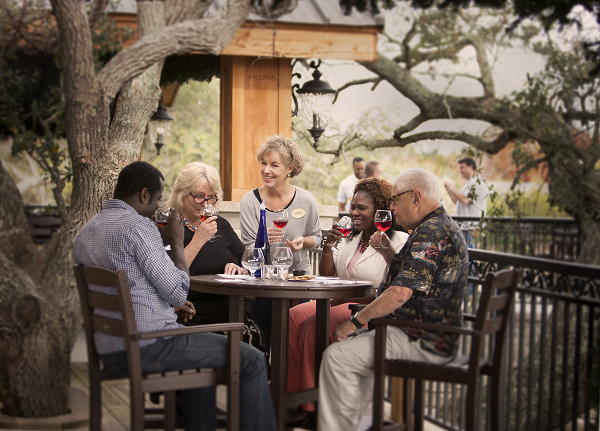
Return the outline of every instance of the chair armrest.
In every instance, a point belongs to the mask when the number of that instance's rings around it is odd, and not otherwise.
[[[359,311],[360,311],[365,308],[368,304],[349,304],[348,307],[348,309],[352,311],[353,313]]]
[[[378,319],[373,319],[368,323],[375,325],[384,325],[400,327],[408,327],[433,331],[452,333],[456,334],[473,335],[479,332],[470,328],[458,326],[433,323],[420,322],[385,318],[376,318]]]
[[[244,323],[224,323],[222,324],[210,324],[193,326],[189,326],[173,329],[140,333],[130,336],[136,340],[142,340],[162,337],[193,334],[200,333],[227,331],[242,331],[244,328]]]

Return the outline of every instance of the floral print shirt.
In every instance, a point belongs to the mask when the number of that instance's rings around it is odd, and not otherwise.
[[[412,232],[401,251],[393,256],[387,278],[379,288],[378,296],[390,286],[402,286],[414,290],[411,298],[401,307],[396,310],[390,317],[398,319],[461,326],[463,322],[461,307],[467,282],[469,263],[467,247],[462,233],[457,223],[448,215],[442,206],[427,215]],[[443,356],[451,356],[455,354],[458,344],[458,335],[439,332],[433,332],[412,328],[400,328],[414,341],[420,340],[424,349]]]

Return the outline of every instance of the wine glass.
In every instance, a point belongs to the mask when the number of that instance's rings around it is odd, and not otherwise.
[[[253,247],[247,247],[244,251],[241,262],[243,267],[248,270],[250,274],[254,276],[256,271],[261,269],[264,263],[264,257],[262,249]]]
[[[377,210],[374,220],[374,223],[377,229],[383,233],[387,231],[391,227],[392,221],[392,215],[391,211],[387,210]],[[389,249],[389,247],[382,246],[378,247],[372,247],[374,248]]]
[[[353,223],[351,218],[347,216],[343,216],[336,224],[337,230],[342,234],[345,239],[351,231],[353,227]],[[331,250],[335,251],[339,251],[336,245],[343,239],[340,239],[334,244],[330,246]]]
[[[275,210],[273,223],[277,228],[282,229],[287,225],[288,221],[288,211],[285,209],[281,209],[276,211]],[[283,243],[283,236],[278,243]]]
[[[155,223],[159,226],[162,227],[166,226],[169,223],[170,213],[171,208],[166,207],[168,208],[162,207],[164,208],[158,208],[155,213],[154,218]]]
[[[204,207],[203,212],[201,217],[202,221],[203,222],[204,222],[210,217],[214,216],[218,213],[217,212],[215,208],[212,204],[206,204]],[[209,238],[207,242],[213,242],[221,238],[220,234],[215,234]]]
[[[292,265],[293,259],[293,255],[291,249],[288,247],[282,246],[278,246],[273,249],[272,254],[272,259],[273,265],[277,268],[279,277],[282,280],[287,280],[288,268]]]

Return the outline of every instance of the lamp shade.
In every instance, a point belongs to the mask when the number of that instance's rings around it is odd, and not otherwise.
[[[319,80],[322,75],[317,68],[313,74],[313,80],[306,82],[297,92],[300,98],[300,110],[303,122],[315,139],[315,146],[319,138],[329,124],[331,116],[331,109],[334,97],[337,92],[325,81]]]
[[[162,103],[162,98],[156,112],[152,115],[148,124],[148,132],[150,140],[154,143],[157,149],[157,154],[160,154],[160,150],[164,144],[168,141],[171,126],[173,119],[168,113]]]

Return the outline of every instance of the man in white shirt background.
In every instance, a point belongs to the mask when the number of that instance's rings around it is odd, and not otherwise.
[[[475,175],[476,171],[476,163],[474,159],[470,158],[463,158],[458,161],[458,167],[460,175],[467,180],[466,184],[459,190],[454,187],[454,183],[450,180],[445,180],[444,185],[451,199],[456,205],[456,216],[481,217],[485,217],[487,206],[487,201],[489,190],[485,182],[479,177]],[[471,234],[473,225],[470,221],[462,224],[464,234],[468,246],[474,248],[475,244]]]
[[[355,187],[359,180],[364,179],[365,163],[364,158],[357,157],[353,159],[352,167],[353,165],[353,174],[343,180],[340,184],[338,192],[338,211],[349,211],[350,202],[352,198]]]

